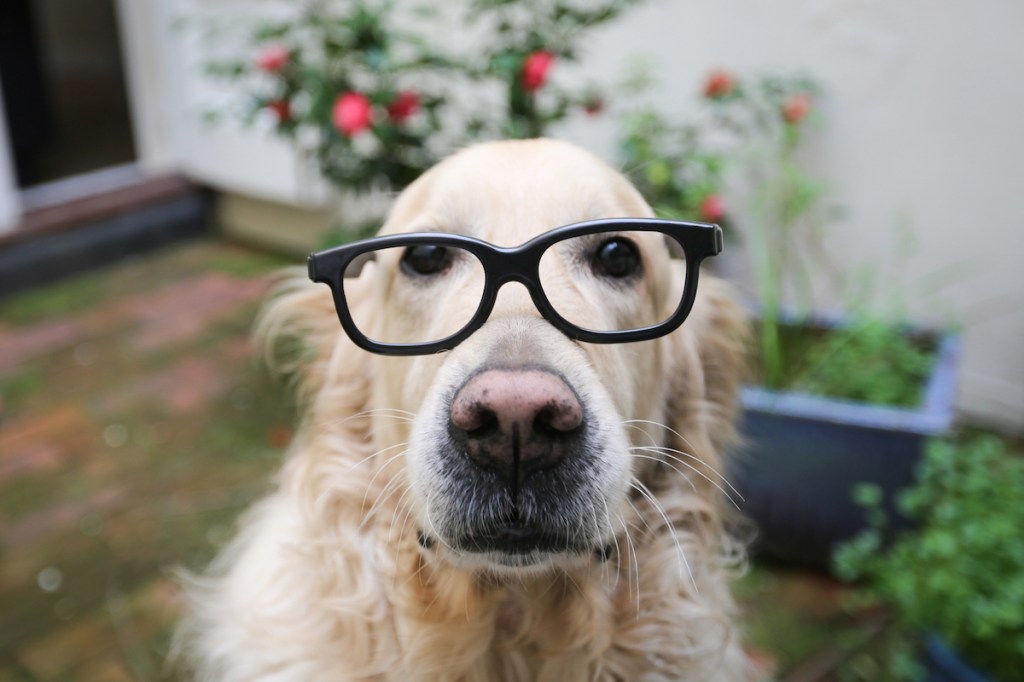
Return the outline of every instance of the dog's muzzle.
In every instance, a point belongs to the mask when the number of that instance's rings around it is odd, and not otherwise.
[[[579,397],[561,376],[545,368],[486,369],[471,376],[455,393],[450,405],[449,436],[457,452],[473,464],[466,472],[473,480],[474,492],[502,500],[454,541],[458,548],[473,552],[495,552],[517,555],[542,552],[591,551],[594,547],[580,545],[577,529],[565,523],[567,509],[564,504],[578,492],[575,482],[584,456],[587,427],[586,413]]]

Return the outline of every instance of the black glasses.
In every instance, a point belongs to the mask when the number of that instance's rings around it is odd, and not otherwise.
[[[453,348],[483,325],[492,311],[500,286],[511,281],[522,282],[542,316],[571,339],[593,343],[620,343],[653,339],[675,330],[689,314],[696,295],[700,262],[706,257],[716,255],[722,250],[722,231],[715,225],[665,220],[629,218],[588,221],[552,229],[515,248],[500,247],[471,237],[447,233],[412,233],[374,237],[311,254],[308,259],[309,279],[330,285],[341,326],[357,345],[371,352],[395,355],[427,354]],[[673,300],[657,301],[651,283],[653,246],[662,235],[671,255],[685,260],[685,285],[672,291]],[[372,311],[360,300],[371,292],[366,286],[377,287],[390,309]],[[364,271],[375,267],[380,277]]]

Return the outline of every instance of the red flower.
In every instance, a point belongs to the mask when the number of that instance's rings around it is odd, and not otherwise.
[[[332,111],[332,121],[336,128],[346,136],[351,137],[369,128],[372,123],[373,114],[371,104],[365,95],[357,92],[345,92],[336,99]]]
[[[286,46],[279,44],[274,44],[266,46],[255,63],[260,70],[270,73],[275,73],[281,70],[288,62],[290,58],[290,52]]]
[[[525,59],[522,66],[522,81],[524,90],[531,92],[535,91],[542,87],[546,82],[548,73],[555,59],[555,54],[542,50],[530,53]]]
[[[702,220],[713,223],[721,220],[726,215],[725,204],[721,197],[715,194],[711,194],[704,199],[700,204],[698,210]]]
[[[790,96],[783,106],[782,110],[782,114],[785,120],[791,124],[796,124],[806,117],[812,106],[812,102],[810,96],[804,93],[800,93]]]
[[[291,119],[291,114],[290,101],[287,99],[276,99],[267,103],[266,107],[275,114],[279,122],[284,122]]]
[[[401,123],[417,112],[420,107],[420,98],[418,94],[412,91],[402,91],[397,94],[392,102],[388,105],[387,110],[391,119],[397,123]]]
[[[603,111],[606,103],[599,93],[590,93],[584,99],[583,104],[583,108],[586,114],[591,115],[595,115]]]
[[[734,77],[729,72],[722,70],[716,70],[709,75],[705,83],[703,92],[706,97],[712,99],[718,99],[732,94],[736,88],[736,82]]]

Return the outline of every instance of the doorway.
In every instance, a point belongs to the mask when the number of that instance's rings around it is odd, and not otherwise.
[[[136,161],[136,157],[114,0],[1,0],[0,5],[0,76],[8,130],[8,134],[18,187],[22,189]]]

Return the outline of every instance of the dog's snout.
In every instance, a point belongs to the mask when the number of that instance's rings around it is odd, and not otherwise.
[[[479,465],[497,469],[520,480],[530,472],[554,465],[566,455],[568,447],[578,436],[584,421],[583,409],[577,396],[561,377],[549,371],[538,369],[494,369],[475,374],[458,390],[451,404],[451,425],[457,440],[464,443],[469,457]]]

